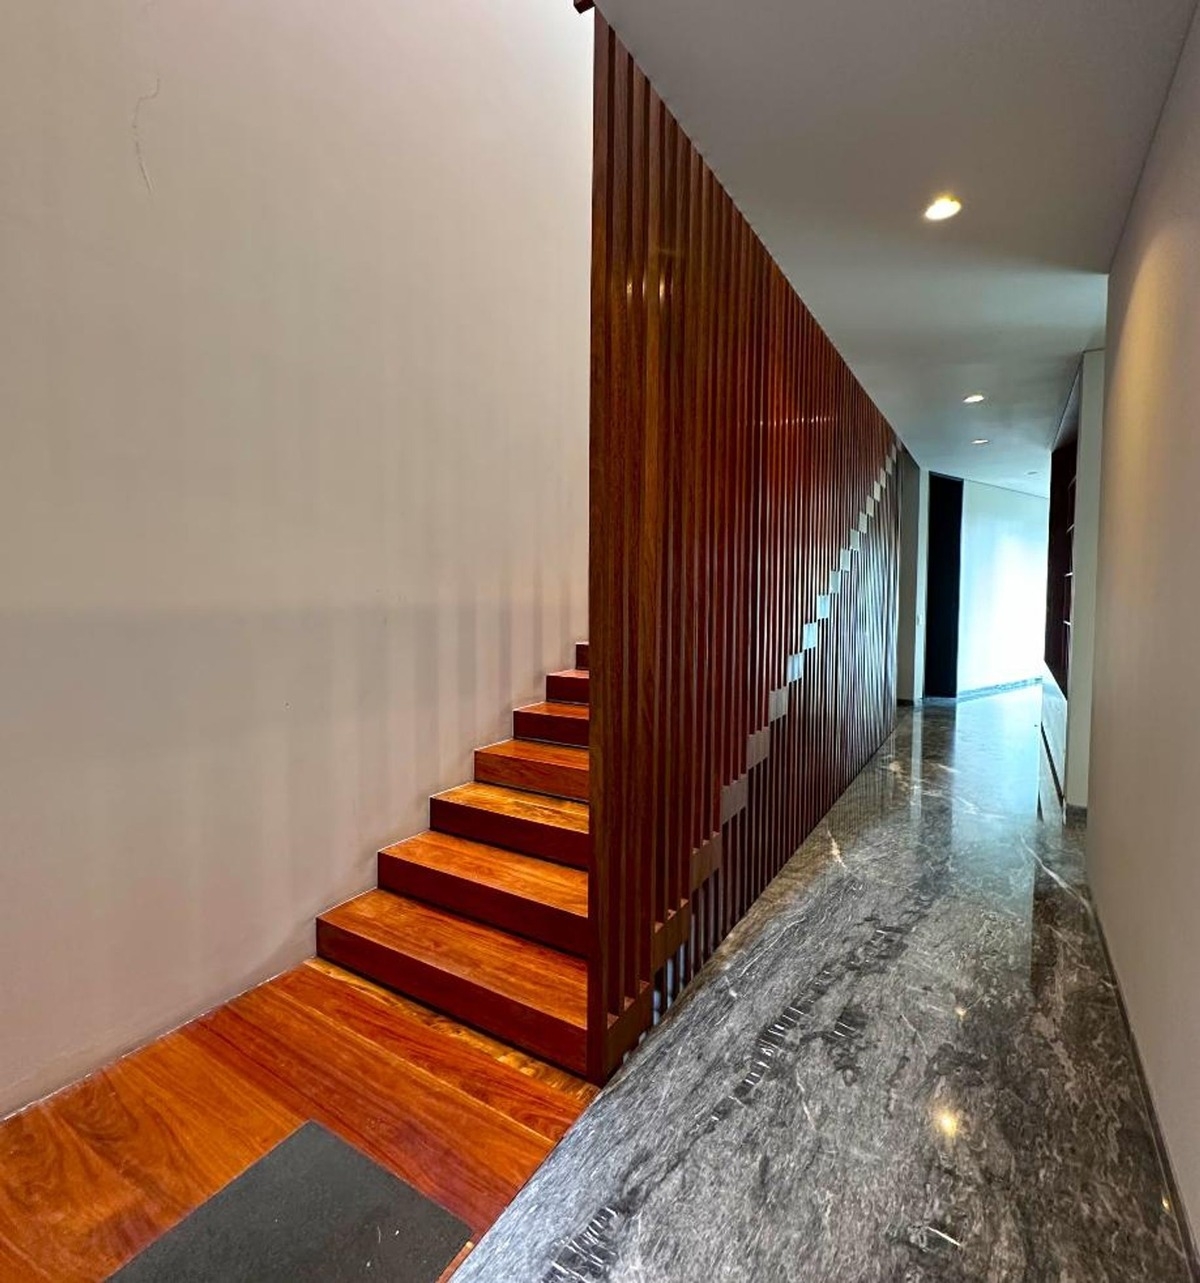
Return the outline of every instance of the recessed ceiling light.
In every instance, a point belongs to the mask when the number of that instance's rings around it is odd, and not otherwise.
[[[971,405],[981,403],[986,399],[985,394],[976,392],[978,393],[973,393],[963,398],[964,404],[968,404]]]
[[[934,199],[925,211],[924,216],[927,221],[942,221],[954,217],[962,210],[962,202],[951,194],[943,194]]]
[[[990,443],[990,439],[984,439],[980,438],[972,440],[972,445],[977,446],[984,446]]]

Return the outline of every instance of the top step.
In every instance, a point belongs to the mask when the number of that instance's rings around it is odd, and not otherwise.
[[[551,674],[546,677],[546,700],[550,702],[587,704],[589,700],[589,672],[585,669],[573,669]]]

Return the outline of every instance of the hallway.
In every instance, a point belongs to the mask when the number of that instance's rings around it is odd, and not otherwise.
[[[654,1038],[593,1104],[460,1270],[458,1280],[754,1280],[1054,1280],[1174,1283],[1189,1277],[1177,1224],[1161,1174],[1135,1064],[1089,904],[1079,836],[1037,818],[1039,689],[902,713],[897,731],[746,917]]]

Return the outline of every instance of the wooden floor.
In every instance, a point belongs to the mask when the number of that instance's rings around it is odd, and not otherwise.
[[[326,963],[313,959],[0,1124],[0,1280],[98,1280],[107,1275],[310,1118],[320,1122],[467,1222],[476,1237],[492,1223],[596,1092],[581,1080]]]

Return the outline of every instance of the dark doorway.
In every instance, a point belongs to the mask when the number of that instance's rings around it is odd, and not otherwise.
[[[963,480],[933,474],[930,478],[929,501],[927,602],[926,616],[925,697],[953,698],[957,696]]]

